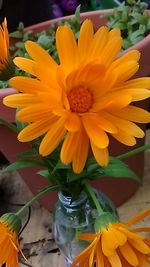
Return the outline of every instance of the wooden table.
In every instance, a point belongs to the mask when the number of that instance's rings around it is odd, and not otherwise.
[[[36,202],[32,211],[32,215],[28,225],[25,229],[21,236],[21,244],[24,253],[28,259],[29,266],[44,267],[50,266],[51,267],[65,267],[64,261],[52,238],[51,228],[52,218],[51,214],[37,203]],[[139,212],[146,208],[150,208],[150,151],[145,152],[145,172],[143,184],[131,199],[129,200],[118,209],[120,216],[122,220],[127,220],[134,215]],[[5,179],[5,185],[7,184],[6,188],[9,193],[10,200],[14,202],[23,201],[23,202],[31,197],[31,194],[19,175],[15,173],[11,174],[0,175],[0,180],[3,185]],[[145,219],[143,224],[148,226],[150,222],[150,218]],[[150,131],[148,131],[147,138],[147,142],[150,143]],[[12,179],[15,186],[10,185]],[[20,267],[26,266],[22,263],[20,263]],[[7,205],[7,208],[12,208],[12,206]],[[9,183],[6,182],[9,181]]]

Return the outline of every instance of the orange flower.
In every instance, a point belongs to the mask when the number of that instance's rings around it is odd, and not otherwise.
[[[19,133],[18,139],[22,142],[26,142],[31,141],[41,136],[43,137],[39,149],[41,155],[46,156],[52,153],[63,139],[64,140],[60,154],[61,160],[64,164],[68,164],[72,163],[73,171],[78,174],[83,170],[88,156],[89,147],[91,147],[96,161],[102,166],[107,166],[109,157],[108,153],[109,139],[109,134],[125,145],[132,146],[136,144],[136,138],[143,138],[144,132],[133,122],[145,123],[150,121],[150,114],[146,111],[131,104],[131,102],[139,101],[150,97],[150,78],[141,78],[129,80],[137,71],[139,67],[138,62],[140,57],[140,53],[134,50],[127,53],[121,57],[117,58],[119,52],[121,48],[122,42],[119,29],[109,31],[107,27],[102,27],[94,34],[92,22],[87,19],[82,25],[80,30],[78,42],[76,42],[73,32],[68,26],[59,26],[56,33],[56,44],[60,63],[58,64],[53,60],[51,56],[38,45],[30,41],[26,42],[26,49],[32,59],[21,58],[19,57],[13,60],[18,67],[34,76],[34,78],[24,77],[15,77],[11,79],[11,86],[17,89],[21,94],[9,96],[4,99],[4,104],[8,106],[21,109],[17,114],[17,120],[30,124]]]
[[[146,216],[150,214],[150,209],[146,210],[129,221],[125,223],[119,222],[114,223],[110,223],[106,226],[101,228],[98,233],[89,233],[81,234],[80,239],[88,241],[93,241],[85,250],[75,257],[71,267],[79,266],[80,267],[93,267],[95,262],[97,267],[134,267],[132,266],[140,267],[144,267],[148,266],[150,255],[150,239],[143,236],[138,232],[150,232],[150,227],[132,228],[130,226],[136,223]]]
[[[19,219],[15,214],[4,214],[0,219],[0,267],[2,264],[6,264],[7,267],[19,267],[18,260],[18,253],[20,250],[20,246],[19,246],[17,234],[21,227]]]
[[[2,22],[2,26],[0,26],[0,70],[2,70],[5,66],[5,65],[7,62],[9,55],[9,36],[7,28],[7,22],[5,17],[3,24]]]

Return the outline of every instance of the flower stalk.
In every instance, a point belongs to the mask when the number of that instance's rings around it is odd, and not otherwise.
[[[101,214],[104,213],[104,212],[101,206],[99,200],[98,202],[98,198],[97,198],[95,193],[92,188],[89,184],[85,184],[84,187],[85,185],[85,189],[90,196],[93,202],[94,203],[99,215],[103,215]]]
[[[17,216],[21,215],[28,207],[32,206],[33,203],[37,200],[44,195],[49,192],[54,191],[59,188],[59,185],[51,185],[47,187],[46,187],[40,191],[29,201],[17,212],[16,213]]]
[[[142,146],[140,146],[140,147],[127,152],[117,156],[118,159],[122,159],[127,158],[131,156],[133,156],[146,150],[150,149],[150,144],[146,144]]]

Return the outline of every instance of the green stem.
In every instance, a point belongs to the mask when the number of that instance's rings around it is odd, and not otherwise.
[[[116,157],[119,159],[123,159],[134,155],[144,151],[145,150],[150,149],[150,144],[145,144],[147,145],[144,145],[140,147],[130,151],[126,153],[122,154]]]
[[[89,184],[86,184],[84,185],[87,192],[88,192],[92,199],[94,203],[99,214],[100,216],[103,212],[104,214],[104,212],[97,198],[95,193],[92,188]]]
[[[10,123],[7,121],[3,119],[0,119],[0,125],[3,125],[14,132],[17,133],[19,132],[16,126],[11,123]]]
[[[34,202],[41,197],[47,193],[51,191],[54,191],[59,188],[59,185],[51,185],[49,186],[44,188],[40,191],[29,201],[15,214],[18,215],[19,215],[24,212],[24,210],[33,204],[33,202]]]

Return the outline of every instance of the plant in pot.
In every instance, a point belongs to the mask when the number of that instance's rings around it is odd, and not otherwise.
[[[16,138],[17,134],[4,125],[1,125],[0,137],[0,150],[10,162],[16,162],[18,154],[21,154],[23,162],[22,167],[19,165],[19,171],[21,175],[27,183],[31,189],[33,193],[37,192],[42,185],[46,185],[47,181],[42,179],[40,175],[36,174],[37,167],[33,168],[29,168],[23,169],[23,167],[32,166],[28,161],[28,157],[32,157],[32,153],[27,153],[30,149],[30,144],[22,143],[18,142]],[[23,38],[23,42],[19,40],[16,43],[17,50],[15,52],[15,56],[20,56],[27,55],[24,48],[24,42],[28,39],[35,40],[46,49],[56,58],[55,41],[55,25],[61,21],[59,20],[54,20],[46,22],[27,28],[24,33],[24,30],[22,25],[19,26],[19,31],[12,34],[11,36],[13,37]],[[123,202],[133,194],[138,187],[138,183],[135,181],[128,181],[123,178],[127,174],[122,175],[122,179],[118,180],[114,184],[114,179],[110,177],[106,179],[102,178],[94,182],[95,186],[102,189],[117,205],[121,204]],[[74,31],[77,37],[80,27],[82,19],[83,21],[87,16],[93,20],[95,28],[102,25],[106,24],[106,19],[99,17],[106,12],[103,10],[99,11],[86,13],[81,14],[81,21],[79,17],[79,11],[77,11],[76,16],[71,19],[71,17],[67,18],[65,23],[70,25]],[[148,44],[149,36],[146,37],[146,42],[143,40],[137,43],[132,49],[138,48],[137,49],[142,51],[141,54],[140,69],[137,73],[139,78],[142,74],[149,75],[149,66],[144,62],[149,60],[144,51],[143,46],[144,45],[148,51]],[[6,107],[2,104],[2,100],[4,96],[11,94],[15,94],[17,92],[13,89],[2,89],[0,93],[1,99],[1,104],[0,117],[11,122],[15,122],[15,112],[13,109]],[[143,173],[144,163],[144,159],[143,154],[137,154],[135,159],[131,157],[127,162],[131,168],[133,168],[139,177],[142,177]],[[129,149],[124,146],[119,144],[113,139],[110,146],[111,151],[112,155],[118,155],[127,151]],[[41,200],[45,207],[50,209],[54,200],[51,201],[53,202],[47,201],[47,197]],[[144,138],[137,141],[137,148],[144,144]],[[143,101],[144,108],[148,110],[148,101]],[[106,173],[110,176],[114,175],[111,173]],[[49,27],[51,25],[49,31],[45,32]],[[1,124],[5,124],[3,120],[1,120]],[[22,153],[23,151],[27,151],[26,153]],[[143,126],[144,131],[146,126]],[[16,70],[19,72],[20,76],[20,70]]]
[[[132,180],[140,181],[136,174],[121,160],[149,147],[149,145],[133,150],[129,149],[127,153],[115,157],[109,155],[109,146],[110,136],[127,146],[134,146],[137,138],[144,138],[144,132],[136,123],[146,123],[150,121],[150,113],[143,109],[133,105],[133,102],[140,101],[150,96],[150,77],[132,78],[138,68],[139,54],[137,50],[130,51],[118,58],[117,57],[122,45],[122,39],[118,28],[109,31],[108,27],[101,27],[94,35],[93,23],[87,19],[82,24],[77,39],[71,28],[67,25],[59,26],[56,32],[56,44],[59,62],[34,41],[27,41],[25,46],[28,57],[15,57],[12,63],[7,53],[3,55],[1,70],[1,78],[12,73],[11,64],[15,64],[20,75],[15,75],[10,80],[10,84],[16,89],[17,93],[6,96],[3,101],[4,105],[16,109],[16,126],[3,121],[3,123],[17,132],[19,141],[30,143],[31,147],[30,152],[23,155],[29,159],[16,162],[6,167],[4,171],[36,165],[44,168],[38,172],[52,183],[42,189],[27,203],[15,213],[7,213],[0,217],[0,265],[5,264],[9,267],[18,267],[18,253],[21,249],[18,240],[18,236],[20,232],[22,214],[33,202],[49,192],[58,191],[59,201],[56,206],[54,216],[54,237],[66,260],[67,266],[105,267],[123,266],[139,266],[148,264],[150,255],[150,238],[146,238],[141,232],[150,232],[149,227],[142,227],[134,228],[133,225],[150,214],[150,208],[144,211],[127,222],[120,222],[116,209],[109,199],[102,193],[92,188],[90,182],[94,180],[99,180],[104,176],[110,174],[117,178],[123,174]],[[8,42],[6,24],[6,20],[1,29],[3,40],[3,51],[7,52]]]

